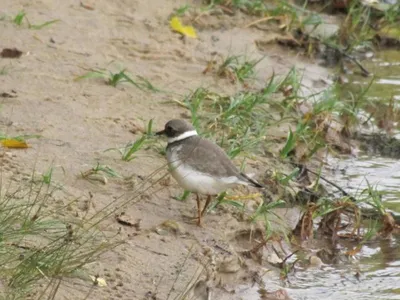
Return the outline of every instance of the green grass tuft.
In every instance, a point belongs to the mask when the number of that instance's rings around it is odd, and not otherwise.
[[[125,69],[124,69],[116,73],[110,71],[104,70],[93,70],[75,78],[75,81],[86,79],[100,78],[105,79],[107,84],[115,87],[120,84],[126,82],[131,84],[141,90],[146,90],[154,92],[160,92],[161,90],[152,85],[150,81],[145,78],[141,76],[137,76],[135,81],[132,78],[132,76],[127,74]]]
[[[84,271],[84,266],[91,262],[98,260],[100,255],[118,245],[113,237],[106,238],[102,232],[97,231],[93,225],[99,222],[99,217],[75,220],[71,216],[70,221],[65,216],[66,206],[57,207],[53,205],[49,206],[50,202],[54,202],[54,191],[48,183],[44,181],[37,185],[32,181],[26,185],[20,184],[15,187],[10,184],[6,190],[1,185],[0,206],[0,280],[4,299],[27,299],[27,295],[45,290],[50,286],[54,288],[54,284],[64,278],[74,276]],[[58,217],[60,212],[64,214],[63,218]],[[39,288],[40,284],[46,288]],[[89,281],[89,275],[85,276]]]
[[[16,25],[21,26],[24,19],[26,15],[27,14],[23,11],[21,11],[14,17],[13,21]]]

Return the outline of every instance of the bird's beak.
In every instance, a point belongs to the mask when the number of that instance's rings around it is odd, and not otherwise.
[[[160,131],[155,133],[157,135],[161,135],[165,134],[165,130]]]

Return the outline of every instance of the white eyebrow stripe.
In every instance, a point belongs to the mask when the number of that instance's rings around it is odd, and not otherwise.
[[[178,136],[172,138],[168,138],[168,144],[183,140],[189,137],[198,135],[196,131],[197,130],[193,130],[185,132]]]

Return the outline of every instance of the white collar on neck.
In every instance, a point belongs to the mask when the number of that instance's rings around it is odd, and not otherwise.
[[[183,140],[187,138],[192,136],[196,136],[197,134],[196,130],[190,130],[192,131],[187,131],[178,136],[170,138],[168,138],[168,144],[174,143],[174,142]]]

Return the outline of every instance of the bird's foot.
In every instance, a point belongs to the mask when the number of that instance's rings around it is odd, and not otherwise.
[[[201,223],[202,219],[202,218],[197,217],[199,216],[192,216],[184,215],[183,217],[187,223],[193,224],[193,223],[200,227],[203,227],[202,222]]]

